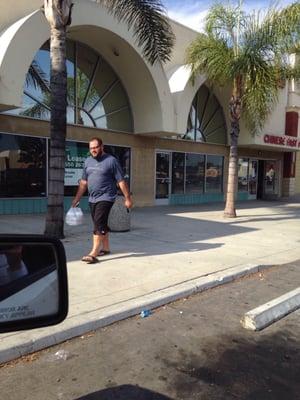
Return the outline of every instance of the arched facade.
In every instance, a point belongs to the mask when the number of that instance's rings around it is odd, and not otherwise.
[[[173,110],[172,100],[168,88],[168,84],[162,66],[158,63],[152,67],[144,61],[132,35],[125,25],[118,23],[100,6],[89,1],[80,1],[73,6],[72,23],[68,33],[69,38],[86,44],[104,57],[114,69],[122,81],[130,99],[134,121],[135,129],[138,133],[149,132],[170,131],[174,130],[172,118]],[[0,71],[3,78],[0,83],[0,105],[1,109],[20,107],[23,91],[24,79],[35,54],[49,38],[49,27],[43,13],[39,10],[20,19],[7,28],[0,38]],[[151,117],[141,111],[142,107],[151,108]],[[18,62],[21,56],[22,63]]]
[[[103,57],[87,46],[75,41],[67,40],[66,46],[67,82],[67,123],[125,132],[133,132],[133,121],[130,103],[126,92],[121,81],[109,64],[105,61]],[[50,48],[48,40],[37,52],[27,73],[23,89],[23,95],[20,108],[7,112],[16,115],[31,117],[37,119],[50,120],[50,101],[51,97],[50,86]]]
[[[91,137],[100,136],[106,145],[106,150],[119,158],[133,193],[135,204],[139,206],[159,204],[195,204],[213,201],[223,201],[227,178],[230,123],[228,111],[230,88],[219,87],[202,76],[196,77],[193,83],[190,79],[190,70],[184,63],[186,46],[196,37],[196,32],[170,21],[176,37],[176,42],[172,58],[165,66],[157,63],[152,66],[143,58],[141,51],[127,26],[115,20],[104,8],[90,0],[73,1],[72,22],[67,31],[68,44],[69,100],[66,154],[65,199],[67,208],[76,189],[83,162],[88,153],[88,142]],[[47,43],[49,39],[49,26],[40,9],[43,0],[21,0],[13,7],[4,5],[0,19],[0,149],[0,213],[44,212],[47,200],[47,179],[49,124],[48,90],[34,90],[27,73],[30,68],[39,77],[38,66],[34,65],[34,60],[43,64],[44,73],[49,74]],[[283,194],[286,186],[291,193],[292,176],[285,182],[284,169],[288,170],[288,160],[293,159],[285,154],[295,154],[295,148],[287,135],[292,135],[297,146],[299,138],[298,115],[298,89],[285,88],[280,93],[278,106],[260,135],[252,138],[241,120],[239,155],[239,180],[238,199],[277,198]],[[275,167],[275,177],[268,187],[264,185],[266,175],[270,167]],[[285,130],[282,121],[285,117],[285,110],[287,114]],[[43,110],[44,115],[33,114]],[[82,203],[83,209],[86,204],[85,198]],[[77,62],[72,51],[77,53]]]

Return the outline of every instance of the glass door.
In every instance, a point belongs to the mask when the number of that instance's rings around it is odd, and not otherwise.
[[[276,161],[274,160],[267,160],[265,161],[264,170],[264,197],[267,198],[271,198],[278,195],[278,178],[276,168]]]
[[[249,186],[248,193],[249,191],[249,199],[257,199],[257,195],[258,177],[258,160],[251,160],[250,158],[249,163],[249,174],[248,178]]]
[[[156,204],[160,205],[164,205],[169,204],[169,198],[171,185],[171,181],[170,177],[171,175],[170,171],[171,163],[171,153],[167,152],[157,152],[156,155]]]

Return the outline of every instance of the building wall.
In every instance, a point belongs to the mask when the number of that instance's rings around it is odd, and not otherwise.
[[[296,162],[295,179],[295,192],[296,194],[300,194],[300,153],[297,153]]]
[[[172,59],[163,67],[159,62],[152,66],[144,60],[132,34],[125,24],[119,23],[100,6],[89,0],[74,1],[72,24],[68,30],[68,38],[85,43],[104,57],[120,78],[127,92],[134,119],[134,132],[130,134],[72,125],[67,127],[67,139],[88,142],[92,136],[101,136],[104,143],[131,147],[131,188],[137,205],[141,206],[154,204],[155,192],[155,150],[161,150],[220,155],[224,156],[224,186],[226,188],[229,146],[162,138],[167,135],[175,137],[185,133],[189,111],[194,97],[200,86],[206,82],[205,76],[198,77],[194,84],[190,83],[190,71],[184,67],[186,48],[198,33],[171,20],[176,39]],[[35,53],[49,37],[49,27],[39,7],[43,4],[43,0],[18,0],[14,6],[7,2],[1,1],[0,32],[0,110],[20,106],[26,74]],[[300,106],[299,89],[294,86],[286,85],[279,93],[278,103],[269,117],[261,134],[284,135],[285,129],[285,114],[287,109],[298,110]],[[280,170],[280,195],[282,191],[282,170],[284,149],[279,147],[268,148],[261,143],[257,144],[254,137],[250,135],[243,121],[241,123],[239,157],[250,157],[258,159],[276,159]],[[0,115],[0,131],[48,137],[49,133],[49,122],[5,115]],[[230,96],[230,87],[222,88],[214,87],[214,93],[223,108],[227,129],[227,143],[230,144],[230,123],[228,109],[228,103]],[[299,153],[297,157],[295,189],[300,193],[300,158]]]

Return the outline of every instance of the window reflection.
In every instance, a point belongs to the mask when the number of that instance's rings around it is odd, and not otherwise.
[[[207,156],[206,171],[206,192],[211,193],[218,193],[222,192],[223,186],[223,157],[217,156],[209,155]]]
[[[123,171],[125,180],[127,182],[129,189],[130,187],[130,167],[131,153],[131,149],[128,147],[105,145],[104,148],[105,152],[112,155],[117,158],[120,164]]]
[[[249,163],[249,191],[250,195],[255,195],[255,197],[257,192],[258,176],[258,161],[256,160],[250,160]]]
[[[272,194],[276,192],[276,181],[275,164],[273,160],[269,161],[270,160],[266,160],[265,163],[265,171],[264,184],[264,188],[265,194]]]
[[[238,190],[239,192],[244,191],[248,191],[248,173],[249,163],[249,159],[244,158],[240,158],[238,161]]]
[[[184,181],[185,159],[185,153],[173,153],[172,156],[172,194],[179,194],[184,193]]]
[[[202,142],[207,142],[221,144],[226,144],[226,124],[222,108],[214,94],[203,84],[195,96],[193,100],[188,118],[187,127],[187,132],[183,138],[187,140],[192,140]]]
[[[131,111],[127,95],[120,80],[108,63],[91,49],[84,45],[73,41],[67,41],[66,61],[67,71],[67,122],[88,126],[92,126],[107,129],[132,132],[133,128]],[[50,119],[50,63],[49,42],[46,42],[36,54],[27,74],[24,89],[22,108],[6,112],[17,115],[17,114],[40,119]]]
[[[68,141],[66,143],[65,175],[65,185],[64,194],[67,196],[74,196],[77,190],[79,181],[81,178],[85,160],[89,155],[89,148],[88,143],[84,143]]]
[[[204,191],[204,180],[205,174],[204,176],[205,166],[205,156],[200,154],[186,154],[186,193],[198,193]]]
[[[170,175],[170,155],[169,153],[157,152],[156,155],[156,198],[159,199],[166,199],[169,197]]]
[[[224,158],[223,156],[213,155],[207,155],[192,153],[180,153],[174,152],[172,155],[172,194],[186,194],[191,193],[200,194],[204,192],[209,193],[223,193],[223,180]]]
[[[4,134],[0,134],[0,197],[38,197],[46,195],[46,139],[18,135]]]

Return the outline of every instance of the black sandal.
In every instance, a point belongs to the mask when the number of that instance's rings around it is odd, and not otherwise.
[[[87,255],[83,257],[82,257],[81,261],[86,262],[88,264],[93,264],[99,262],[99,260],[95,257],[91,255]]]

